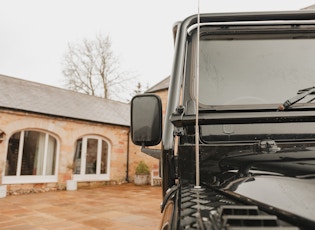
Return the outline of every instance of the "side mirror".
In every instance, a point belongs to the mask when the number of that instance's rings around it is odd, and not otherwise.
[[[131,138],[133,143],[140,146],[153,146],[159,144],[161,140],[162,134],[162,105],[160,97],[156,95],[152,94],[144,94],[142,95],[138,95],[132,98],[131,103]]]

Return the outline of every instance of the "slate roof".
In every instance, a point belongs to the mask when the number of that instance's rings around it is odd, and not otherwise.
[[[103,123],[126,126],[130,126],[130,104],[100,98],[55,87],[16,78],[0,75],[0,108],[10,109],[37,113],[55,116]]]
[[[314,10],[315,8],[315,4],[313,5],[311,5],[301,9],[302,10]]]
[[[162,90],[168,89],[170,80],[170,76],[169,76],[163,80],[147,90],[145,91],[148,93],[152,93]]]

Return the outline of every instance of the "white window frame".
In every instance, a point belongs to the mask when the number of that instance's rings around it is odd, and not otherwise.
[[[59,152],[60,146],[59,141],[56,137],[47,132],[40,130],[25,129],[18,132],[22,133],[20,137],[17,166],[17,170],[16,175],[5,175],[5,173],[3,173],[3,177],[2,182],[4,184],[11,184],[34,183],[50,183],[57,182],[58,180],[58,172]],[[22,157],[24,145],[24,139],[25,131],[32,131],[42,133],[46,134],[45,135],[45,145],[43,165],[43,170],[42,175],[21,175]],[[46,169],[48,146],[48,142],[49,136],[53,137],[56,141],[56,150],[54,175],[45,175],[46,173]],[[7,142],[7,147],[6,151],[5,160],[7,159],[8,150],[9,146],[9,142],[11,138],[16,132],[10,136],[10,137]]]
[[[93,135],[82,136],[82,146],[81,159],[80,174],[73,174],[73,180],[78,181],[99,181],[110,180],[110,168],[111,146],[109,142],[106,139],[99,136]],[[98,164],[96,166],[96,174],[85,174],[86,166],[87,143],[87,142],[88,139],[97,139],[98,141],[97,154],[97,160]],[[107,159],[107,172],[106,174],[102,174],[100,173],[101,151],[101,147],[102,141],[106,142],[108,146]]]

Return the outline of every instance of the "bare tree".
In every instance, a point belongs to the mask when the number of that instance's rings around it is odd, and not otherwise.
[[[119,95],[119,92],[125,92],[126,90],[124,85],[128,79],[126,77],[126,73],[121,72],[119,68],[119,64],[117,59],[112,52],[112,45],[109,36],[98,35],[95,40],[90,40],[84,39],[82,43],[68,44],[68,49],[64,56],[63,65],[63,73],[65,77],[65,81],[66,87],[72,90],[107,99],[121,99],[125,96]]]

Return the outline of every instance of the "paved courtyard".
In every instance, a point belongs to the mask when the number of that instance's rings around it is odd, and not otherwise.
[[[136,186],[132,184],[125,184],[121,185],[114,185],[95,188],[81,188],[76,191],[66,191],[50,192],[16,196],[9,196],[0,199],[0,229],[13,230],[50,230],[48,229],[75,230],[103,229],[110,230],[124,229],[135,230],[154,230],[158,228],[161,217],[160,209],[161,197],[161,187],[141,186]]]

